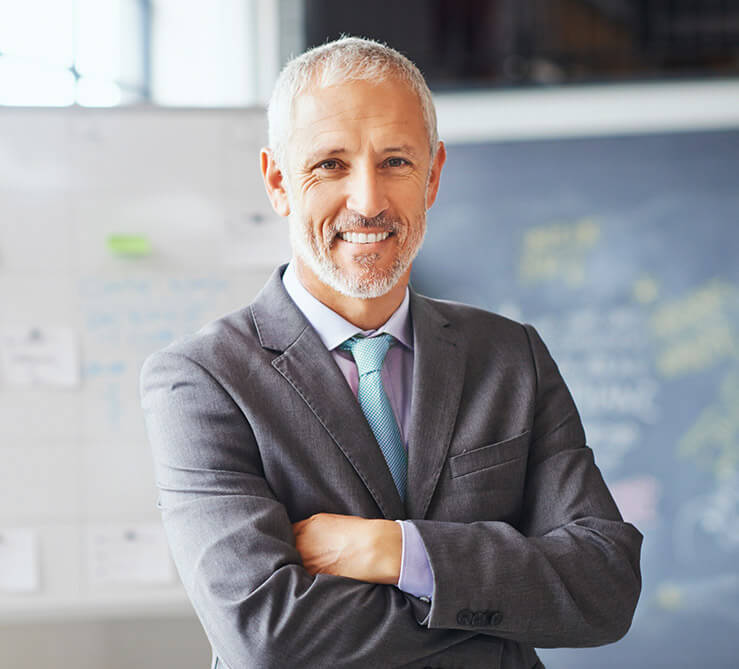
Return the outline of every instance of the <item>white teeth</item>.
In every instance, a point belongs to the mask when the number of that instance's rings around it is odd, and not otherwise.
[[[359,243],[359,244],[380,242],[388,238],[390,234],[389,232],[375,233],[368,233],[344,232],[339,234],[339,237],[345,241],[352,243]]]

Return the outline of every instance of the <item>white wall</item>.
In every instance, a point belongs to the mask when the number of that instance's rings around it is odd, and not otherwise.
[[[435,96],[440,137],[447,142],[455,143],[634,134],[650,132],[669,132],[731,128],[739,126],[739,79],[619,84],[440,94]]]
[[[152,101],[156,104],[168,106],[212,107],[246,106],[266,101],[279,69],[278,33],[279,23],[277,0],[216,0],[206,12],[200,0],[152,0]]]

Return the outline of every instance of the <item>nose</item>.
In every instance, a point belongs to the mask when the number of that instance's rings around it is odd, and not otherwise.
[[[348,182],[347,208],[352,211],[366,218],[372,218],[384,212],[388,207],[388,202],[382,178],[372,166],[356,168]]]

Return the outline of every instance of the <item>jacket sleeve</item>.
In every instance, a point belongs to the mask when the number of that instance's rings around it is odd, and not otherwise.
[[[427,624],[430,629],[470,629],[538,647],[593,646],[612,642],[623,636],[629,629],[641,587],[639,560],[642,537],[636,528],[623,520],[587,447],[581,421],[569,392],[555,364],[533,326],[525,326],[537,378],[522,513],[516,526],[504,522],[484,521],[467,524],[413,520],[423,539],[434,575],[434,594]]]
[[[429,606],[391,586],[375,585],[340,577],[325,575],[311,576],[302,565],[286,509],[274,495],[264,477],[254,436],[245,416],[222,385],[202,366],[183,355],[164,352],[149,357],[141,373],[141,393],[148,434],[153,451],[160,510],[174,561],[190,599],[216,653],[231,667],[358,667],[403,666],[453,647],[477,635],[469,630],[430,630],[417,623],[427,615]]]

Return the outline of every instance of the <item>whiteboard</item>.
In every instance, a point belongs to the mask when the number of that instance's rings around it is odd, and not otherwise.
[[[160,525],[151,457],[139,405],[138,374],[145,357],[180,335],[197,330],[205,322],[250,303],[276,265],[289,259],[287,224],[272,212],[261,181],[258,151],[266,142],[265,110],[168,110],[159,108],[89,109],[4,109],[0,116],[0,332],[74,332],[78,385],[19,384],[7,369],[0,368],[0,490],[0,538],[22,528],[33,532],[38,560],[36,588],[21,592],[0,591],[0,622],[67,616],[188,614],[191,609],[173,571],[167,580],[163,568],[125,578],[125,545],[105,544],[118,531],[160,550],[151,532]],[[150,248],[140,255],[122,256],[112,250],[108,240],[116,234],[132,237]]]

